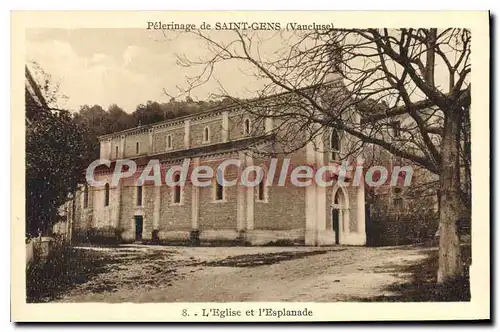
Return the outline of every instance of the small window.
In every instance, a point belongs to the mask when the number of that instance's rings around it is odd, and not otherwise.
[[[220,201],[224,199],[224,193],[223,186],[218,182],[220,181],[215,180],[215,200],[216,200]]]
[[[141,186],[137,186],[137,206],[142,206],[143,204],[143,187]]]
[[[168,150],[172,149],[172,135],[167,135],[166,140],[166,149]]]
[[[210,142],[210,132],[209,127],[205,127],[203,131],[203,143],[207,143]]]
[[[337,131],[333,129],[331,133],[330,140],[330,144],[331,160],[332,160],[336,161],[340,159],[340,139],[339,135]]]
[[[117,145],[115,148],[115,158],[117,158],[118,160],[119,154],[119,148]]]
[[[393,199],[393,203],[394,207],[398,210],[402,210],[403,208],[403,199],[399,197]]]
[[[105,188],[105,196],[104,205],[105,207],[109,206],[109,198],[110,192],[109,194],[110,189],[109,187],[109,183],[106,183]]]
[[[88,185],[85,185],[84,190],[83,202],[83,206],[84,208],[88,208],[89,198]]]
[[[249,135],[250,134],[251,126],[250,119],[246,118],[248,119],[245,119],[244,124],[244,133],[245,135]]]
[[[181,174],[177,173],[173,176],[173,181],[177,183],[173,188],[173,203],[180,203],[181,201],[181,187],[179,183],[178,183],[180,180],[180,175]]]
[[[140,152],[140,143],[138,142],[136,142],[136,154],[139,154]]]

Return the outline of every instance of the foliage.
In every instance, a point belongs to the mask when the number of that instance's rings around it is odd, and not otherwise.
[[[84,124],[93,131],[96,140],[98,136],[127,129],[142,125],[146,125],[187,115],[193,114],[215,108],[225,106],[232,102],[232,99],[228,98],[216,101],[195,101],[189,97],[182,101],[178,101],[173,98],[167,103],[162,103],[154,101],[148,101],[144,104],[138,105],[133,113],[127,113],[116,104],[111,104],[106,112],[100,105],[83,105],[74,117],[77,123]]]
[[[423,210],[417,211],[409,209],[394,213],[392,213],[386,208],[372,210],[367,227],[367,240],[368,244],[374,246],[397,245],[402,245],[416,243],[425,243],[433,240],[439,221],[439,217],[436,211],[430,210]]]
[[[52,223],[57,222],[58,210],[61,205],[67,201],[69,195],[75,191],[78,184],[83,181],[84,171],[89,161],[89,152],[91,148],[86,129],[73,121],[71,114],[64,110],[49,109],[45,102],[37,103],[26,87],[26,216],[26,235],[30,237],[46,233],[50,230]],[[34,91],[43,92],[38,86],[34,86]]]

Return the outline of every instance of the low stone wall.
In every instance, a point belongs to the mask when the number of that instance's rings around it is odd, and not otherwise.
[[[50,237],[38,237],[29,240],[26,244],[26,264],[29,265],[33,263],[37,259],[46,259],[49,255],[52,249],[53,239]]]
[[[120,243],[123,241],[121,232],[122,231],[112,227],[105,227],[103,228],[75,229],[72,235],[72,241],[75,243],[88,243],[111,244],[115,244]]]

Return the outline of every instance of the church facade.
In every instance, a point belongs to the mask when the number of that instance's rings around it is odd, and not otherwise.
[[[127,159],[136,162],[139,170],[153,159],[160,161],[162,174],[172,167],[179,167],[188,159],[190,169],[203,165],[215,169],[226,160],[239,160],[240,167],[228,167],[224,174],[226,182],[240,178],[244,167],[260,166],[264,171],[264,179],[270,177],[269,162],[279,125],[273,116],[259,121],[239,106],[222,108],[100,136],[100,158],[110,160],[110,167],[100,167],[93,172],[95,179],[107,184],[103,186],[86,186],[76,193],[74,201],[73,235],[84,234],[92,230],[104,236],[114,236],[122,242],[198,243],[225,242],[252,245],[281,244],[300,244],[310,246],[333,245],[366,245],[365,218],[365,199],[364,186],[341,186],[334,178],[328,186],[320,186],[314,181],[308,186],[297,186],[288,181],[278,184],[276,179],[271,185],[244,186],[239,182],[232,186],[221,186],[215,177],[202,187],[193,185],[188,179],[183,185],[167,186],[163,180],[161,186],[148,182],[138,185],[135,177],[121,179],[116,185],[112,183],[112,166],[119,160]],[[275,155],[276,169],[281,171],[285,163],[290,163],[291,170],[297,165],[309,165],[315,168],[342,161],[342,149],[348,137],[334,131],[325,132],[288,155]],[[362,160],[350,161],[360,164]]]

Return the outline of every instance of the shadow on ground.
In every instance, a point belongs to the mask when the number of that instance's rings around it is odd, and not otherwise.
[[[112,264],[115,260],[110,256],[106,256],[92,251],[79,248],[65,247],[50,256],[45,260],[38,261],[29,266],[26,271],[26,294],[28,303],[41,302],[48,302],[58,297],[58,295],[63,293],[76,285],[85,283],[94,276],[112,269]],[[99,289],[94,289],[95,292],[100,292],[108,290],[104,285]]]
[[[212,261],[191,264],[194,266],[198,265],[209,266],[236,267],[256,267],[258,266],[275,264],[284,261],[298,259],[314,255],[324,254],[329,251],[324,250],[318,250],[314,251],[304,251],[282,252],[277,252],[257,254],[231,256],[224,259]]]
[[[121,287],[134,287],[139,282],[153,286],[155,282],[166,281],[178,277],[175,266],[171,266],[170,258],[172,253],[166,252],[146,252],[121,248],[117,250],[88,250],[91,248],[64,246],[55,250],[47,259],[38,261],[27,268],[26,273],[26,298],[28,303],[34,303],[49,302],[59,298],[71,290],[77,288],[81,291],[95,294],[115,291]],[[140,270],[129,270],[138,260],[142,263]]]
[[[470,301],[470,290],[469,267],[471,263],[471,250],[470,246],[462,246],[462,256],[464,263],[464,275],[456,280],[442,284],[437,284],[438,256],[438,252],[437,248],[423,248],[422,253],[428,254],[428,257],[416,264],[408,265],[381,266],[376,272],[388,272],[396,274],[408,274],[409,278],[406,282],[398,283],[389,286],[384,290],[392,295],[386,295],[369,298],[357,298],[356,301],[369,302],[457,302]]]

